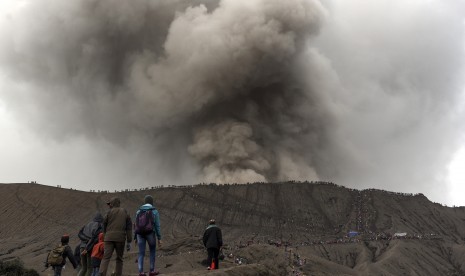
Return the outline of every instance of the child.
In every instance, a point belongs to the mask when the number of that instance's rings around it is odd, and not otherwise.
[[[91,263],[93,268],[91,276],[98,276],[99,274],[99,270],[100,264],[104,254],[104,234],[100,233],[98,237],[98,243],[94,245],[91,255]]]
[[[46,259],[45,266],[47,269],[51,265],[54,272],[54,276],[61,276],[62,270],[66,263],[66,259],[67,257],[75,269],[77,268],[77,263],[74,257],[73,252],[69,245],[68,246],[69,240],[69,235],[63,235],[61,238],[61,243],[48,254]]]

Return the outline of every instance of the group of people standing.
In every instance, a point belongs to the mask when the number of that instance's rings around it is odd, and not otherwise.
[[[61,258],[54,262],[50,262],[52,253],[55,249],[50,252],[45,263],[47,269],[50,265],[54,272],[54,276],[60,276],[67,258],[75,269],[79,269],[78,276],[106,276],[110,260],[115,251],[116,259],[114,275],[122,276],[124,250],[130,251],[133,239],[138,248],[138,256],[137,261],[139,276],[156,276],[160,273],[155,269],[156,247],[162,245],[159,211],[154,207],[153,197],[147,194],[144,198],[144,204],[136,211],[133,237],[133,222],[127,211],[122,207],[119,197],[113,197],[106,203],[110,209],[104,217],[97,211],[92,220],[81,228],[78,235],[80,240],[78,257],[80,257],[80,265],[76,259],[69,245],[69,235],[61,236],[61,244],[57,247],[61,249]],[[221,231],[212,218],[203,236],[203,242],[208,252],[208,269],[218,269],[219,265],[218,260],[220,249],[223,244]],[[150,251],[149,264],[149,271],[148,275],[144,271],[144,261],[147,243]]]

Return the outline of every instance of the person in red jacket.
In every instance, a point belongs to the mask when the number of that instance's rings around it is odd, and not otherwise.
[[[98,237],[98,241],[93,247],[91,255],[92,275],[93,276],[99,276],[99,269],[104,253],[104,234],[100,233]]]

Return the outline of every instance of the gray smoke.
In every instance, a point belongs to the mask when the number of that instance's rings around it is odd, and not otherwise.
[[[127,153],[155,173],[146,177],[158,177],[170,182],[239,182],[295,180],[328,180],[355,187],[386,187],[405,191],[405,184],[429,186],[436,184],[458,143],[457,120],[450,115],[456,108],[463,70],[463,5],[460,1],[427,5],[413,1],[375,1],[369,4],[364,1],[325,1],[324,6],[318,0],[229,0],[215,1],[137,0],[133,1],[85,0],[68,1],[52,0],[37,0],[14,6],[0,21],[0,70],[9,83],[9,90],[0,95],[13,111],[46,139],[54,139],[63,143],[79,137],[97,145],[105,140],[120,149],[124,159]],[[128,180],[134,176],[128,170]]]

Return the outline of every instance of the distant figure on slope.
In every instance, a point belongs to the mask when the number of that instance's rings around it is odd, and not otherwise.
[[[221,230],[216,224],[215,220],[211,219],[208,226],[205,231],[203,235],[203,243],[206,248],[208,253],[207,262],[209,265],[207,269],[210,270],[219,268],[219,254],[220,250],[223,245],[222,234]]]
[[[99,233],[103,232],[103,217],[100,212],[96,212],[94,216],[92,221],[83,226],[80,230],[78,236],[81,242],[80,246],[81,258],[81,269],[78,275],[81,276],[90,276],[92,272],[91,259],[91,254],[93,247],[98,241]]]
[[[46,259],[45,266],[47,269],[51,265],[54,272],[54,276],[61,276],[61,273],[66,263],[66,259],[67,257],[72,264],[75,270],[78,265],[74,257],[73,252],[70,246],[68,245],[69,241],[69,235],[63,235],[61,238],[61,242],[59,245],[49,252]]]
[[[103,232],[100,232],[98,238],[98,243],[96,243],[93,247],[91,255],[92,272],[91,276],[98,276],[99,274],[99,269],[101,262],[102,259],[104,255],[104,236]]]
[[[123,264],[123,260],[125,241],[127,241],[126,247],[128,251],[131,249],[132,235],[132,221],[127,211],[120,207],[120,198],[115,197],[106,203],[110,208],[104,219],[104,255],[99,270],[101,276],[106,276],[107,271],[110,260],[114,251],[116,251],[116,257],[115,276],[122,276]]]
[[[138,259],[138,264],[139,276],[146,276],[143,269],[146,247],[146,243],[148,243],[150,252],[150,260],[149,258],[150,269],[149,276],[154,276],[159,274],[159,272],[155,270],[156,246],[156,238],[158,241],[158,246],[162,245],[159,213],[154,206],[152,196],[146,195],[144,199],[144,205],[140,206],[136,213],[135,224],[135,239],[136,244],[139,248]]]

